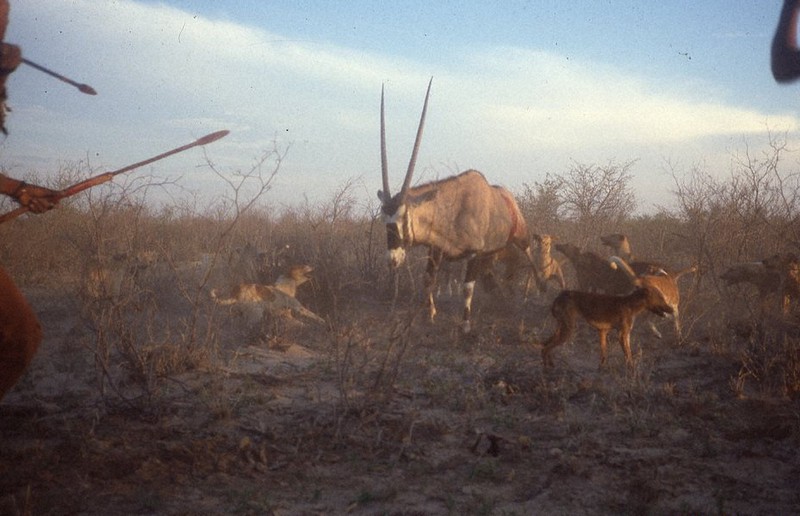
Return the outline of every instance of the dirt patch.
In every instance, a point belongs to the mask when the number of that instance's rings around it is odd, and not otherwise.
[[[457,332],[457,303],[440,302],[440,320],[432,325],[402,310],[390,317],[384,301],[356,296],[332,331],[283,326],[278,335],[225,340],[215,362],[160,380],[147,399],[133,402],[98,387],[95,358],[82,342],[87,332],[69,298],[48,299],[31,293],[46,329],[46,340],[29,373],[0,405],[0,514],[210,514],[411,514],[694,513],[789,514],[800,508],[800,408],[798,401],[765,394],[756,388],[734,389],[741,362],[737,350],[710,345],[699,333],[680,346],[657,340],[640,325],[633,337],[636,371],[626,372],[619,346],[610,347],[609,367],[598,371],[599,352],[594,333],[583,327],[575,341],[555,350],[555,368],[543,372],[536,342],[551,331],[546,300],[539,299],[520,306],[476,302],[475,335],[464,337]]]

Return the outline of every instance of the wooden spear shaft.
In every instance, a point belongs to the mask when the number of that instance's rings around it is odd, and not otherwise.
[[[90,95],[97,95],[97,92],[90,86],[86,84],[76,82],[66,77],[27,59],[22,58],[22,62],[36,69],[54,77],[77,88],[80,92]]]
[[[104,183],[111,180],[115,176],[149,164],[167,157],[184,151],[194,147],[206,145],[220,139],[228,134],[229,130],[221,130],[202,137],[195,141],[168,151],[158,155],[111,172],[107,172],[92,177],[77,183],[57,192],[52,201],[59,201],[64,198],[72,196],[87,189]],[[29,210],[26,206],[21,206],[0,216],[0,224],[7,221],[15,218]]]

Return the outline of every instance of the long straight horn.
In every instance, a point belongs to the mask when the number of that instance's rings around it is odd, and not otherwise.
[[[387,201],[391,198],[388,175],[388,164],[386,146],[385,123],[384,100],[384,87],[382,84],[381,99],[380,128],[381,144],[381,161],[383,185],[383,198]]]
[[[433,78],[431,77],[427,90],[423,108],[415,142],[408,168],[401,191],[401,197],[403,196],[410,185],[414,170],[422,136],[430,92]]]

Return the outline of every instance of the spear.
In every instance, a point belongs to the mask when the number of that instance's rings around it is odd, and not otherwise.
[[[22,62],[36,69],[54,77],[77,88],[80,92],[90,95],[95,95],[98,93],[92,87],[86,84],[78,83],[64,76],[46,68],[27,59],[22,58]]]
[[[107,172],[92,177],[77,183],[57,192],[51,199],[55,202],[60,201],[61,199],[72,196],[82,191],[109,181],[115,176],[149,164],[167,157],[184,151],[194,147],[206,145],[211,143],[227,135],[229,130],[221,130],[202,137],[191,143],[181,146],[158,155],[111,172]],[[21,206],[0,216],[0,224],[16,217],[28,211],[27,206]]]

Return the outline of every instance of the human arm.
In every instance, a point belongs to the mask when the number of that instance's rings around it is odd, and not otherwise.
[[[797,33],[798,11],[800,7],[800,0],[785,0],[783,5],[771,48],[771,69],[776,82],[785,83],[793,81],[800,77],[800,51],[797,45]]]
[[[31,184],[0,174],[0,193],[12,197],[22,206],[35,213],[41,213],[53,208],[58,203],[58,192],[41,186]]]

